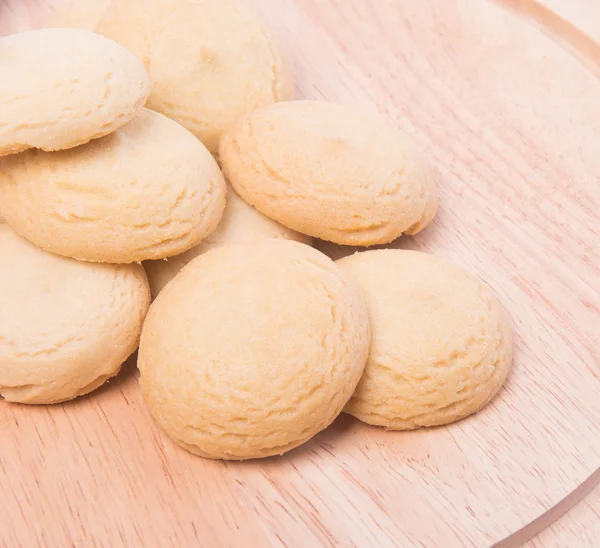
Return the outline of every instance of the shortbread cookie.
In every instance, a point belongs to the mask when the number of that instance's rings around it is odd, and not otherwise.
[[[17,232],[38,246],[54,253],[87,261],[127,263],[175,255],[190,249],[215,230],[221,218],[225,204],[225,181],[214,159],[200,141],[184,128],[161,114],[143,108],[139,116],[115,133],[74,149],[51,153],[33,150],[0,159],[0,213]]]
[[[390,242],[404,233],[413,234],[424,228],[435,217],[438,201],[435,182],[430,171],[405,135],[396,129],[375,118],[349,107],[317,101],[282,102],[259,110],[245,117],[226,133],[221,141],[220,158],[225,174],[241,197],[269,217],[294,230],[319,238],[346,245],[370,245]]]
[[[242,1],[233,0],[120,0],[107,10],[97,27],[98,32],[124,45],[143,60],[151,79],[152,90],[148,106],[179,122],[199,137],[211,152],[217,152],[220,135],[244,114],[262,106],[291,97],[293,89],[291,75],[265,22]]]
[[[144,263],[150,284],[153,297],[156,297],[166,284],[188,263],[196,257],[215,247],[229,243],[252,243],[268,238],[295,240],[310,245],[312,242],[312,238],[293,231],[266,217],[251,206],[245,203],[232,189],[228,187],[227,200],[223,217],[216,230],[197,246],[182,254],[162,260],[148,261]]]
[[[360,284],[368,306],[372,331],[372,342],[365,372],[345,411],[365,422],[396,430],[402,430],[450,423],[476,412],[488,403],[501,387],[510,369],[512,356],[512,334],[503,310],[497,300],[484,285],[456,266],[443,259],[421,252],[397,250],[375,250],[352,255],[336,262]]]
[[[117,43],[92,33],[73,29],[44,29],[6,36],[0,39],[0,156],[34,148],[50,151],[68,149],[111,133],[128,122],[138,114],[150,93],[150,82],[143,65],[135,56]]]
[[[190,262],[161,293],[152,306],[143,329],[138,360],[142,393],[156,421],[176,443],[203,457],[237,460],[279,455],[305,442],[332,422],[349,399],[362,374],[369,347],[369,326],[366,308],[354,283],[326,256],[308,246],[296,242],[270,239],[252,245],[232,244],[213,249]]]
[[[143,268],[139,265],[96,265],[58,256],[39,249],[17,235],[5,223],[0,228],[0,251],[4,267],[0,267],[0,395],[9,401],[33,404],[47,404],[65,401],[90,392],[118,373],[122,364],[137,348],[142,324],[150,302],[150,291]]]

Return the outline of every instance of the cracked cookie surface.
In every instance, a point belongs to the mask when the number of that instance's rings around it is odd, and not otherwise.
[[[346,245],[370,245],[388,243],[404,233],[413,234],[427,226],[437,211],[438,199],[435,181],[430,171],[406,135],[382,121],[351,107],[318,101],[294,101],[275,104],[258,110],[240,120],[221,140],[219,157],[225,173],[235,190],[248,202],[269,217],[292,229],[319,238]]]
[[[150,92],[150,81],[141,61],[130,52],[115,42],[90,32],[66,28],[30,31],[0,38],[0,152],[0,156],[21,152],[30,148],[52,151],[69,149],[109,134],[126,124],[136,116],[146,101]]]
[[[336,418],[351,395],[363,371],[369,344],[369,325],[365,306],[355,285],[329,258],[306,245],[287,240],[266,240],[252,245],[232,244],[214,249],[193,260],[161,293],[152,305],[143,330],[138,361],[142,393],[156,421],[176,442],[199,455],[212,458],[240,460],[281,454],[303,443],[325,428]]]
[[[5,224],[0,224],[0,251],[9,268],[0,268],[0,395],[8,401],[35,404],[48,404],[62,402],[90,392],[118,373],[122,364],[137,348],[143,321],[150,303],[150,291],[143,268],[139,265],[110,265],[86,263],[58,256],[39,249],[20,237]]]
[[[376,250],[358,253],[337,261],[338,265],[359,283],[368,307],[372,331],[370,354],[362,379],[344,411],[367,423],[400,430],[445,424],[465,417],[484,407],[498,391],[509,373],[512,357],[512,333],[506,317],[498,301],[483,284],[458,267],[444,259],[422,252],[399,250]]]
[[[217,153],[220,135],[243,115],[265,105],[292,97],[293,87],[291,73],[273,36],[261,16],[244,3],[237,0],[122,0],[114,3],[103,15],[96,28],[97,32],[122,44],[142,59],[150,76],[152,87],[148,107],[163,113],[181,124],[197,136],[212,153]]]
[[[161,260],[145,261],[144,265],[149,279],[153,297],[156,297],[169,281],[174,278],[181,269],[194,258],[216,247],[230,243],[244,243],[251,244],[269,238],[293,240],[310,245],[312,242],[312,238],[291,230],[263,215],[254,208],[243,201],[232,188],[228,188],[225,210],[221,221],[215,231],[195,247],[181,254]]]
[[[88,261],[118,263],[129,263],[175,255],[190,249],[214,231],[220,220],[225,204],[225,182],[216,162],[202,143],[183,127],[159,113],[144,108],[138,117],[112,134],[74,149],[51,153],[35,150],[0,158],[0,213],[14,230],[41,248],[65,256]]]

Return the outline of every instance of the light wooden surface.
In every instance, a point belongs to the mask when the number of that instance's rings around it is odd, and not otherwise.
[[[597,487],[581,501],[571,509],[568,513],[551,525],[525,546],[528,548],[562,548],[595,547],[600,546],[600,486]]]
[[[600,240],[600,83],[594,53],[587,42],[567,41],[555,18],[532,19],[531,0],[429,0],[254,0],[275,26],[289,51],[298,79],[298,95],[352,103],[383,114],[412,135],[430,155],[440,181],[443,207],[434,226],[416,238],[401,239],[399,246],[433,251],[461,263],[484,278],[499,295],[511,315],[517,335],[514,371],[501,395],[478,415],[448,427],[409,433],[387,433],[344,416],[309,444],[283,457],[260,462],[226,463],[201,460],[182,451],[156,430],[139,395],[133,366],[95,395],[64,405],[36,408],[0,403],[0,546],[26,545],[180,546],[275,545],[298,546],[482,546],[525,539],[548,525],[542,518],[556,519],[587,494],[582,485],[591,485],[600,466],[600,329]],[[0,32],[23,29],[42,20],[50,1],[6,0],[0,4]],[[560,523],[596,522],[594,493],[534,541],[535,546],[561,545]],[[598,36],[600,25],[588,22],[587,37]]]
[[[555,42],[567,48],[572,55],[596,74],[600,76],[600,4],[593,0],[495,0],[500,4],[520,15],[527,18],[543,32],[548,34]]]
[[[540,3],[573,25],[598,43],[600,43],[600,3],[596,0],[542,0]],[[528,0],[534,2],[536,0]]]

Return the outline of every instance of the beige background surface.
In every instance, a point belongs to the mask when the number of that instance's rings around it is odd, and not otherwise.
[[[281,458],[238,464],[205,461],[184,453],[156,430],[140,398],[133,366],[95,395],[50,409],[0,405],[0,508],[0,545],[75,544],[169,546],[192,545],[363,545],[485,546],[498,542],[513,546],[549,526],[531,546],[596,546],[598,535],[598,490],[592,491],[600,466],[599,333],[600,311],[598,255],[600,146],[599,22],[593,0],[547,1],[549,10],[532,0],[382,0],[376,3],[366,0],[254,0],[272,22],[289,51],[298,80],[298,95],[357,104],[380,113],[413,135],[430,156],[441,184],[442,209],[434,225],[416,238],[404,238],[396,245],[436,252],[466,266],[489,283],[509,310],[517,335],[515,369],[501,395],[479,415],[448,427],[410,433],[386,433],[343,416],[333,427],[302,448]],[[0,32],[21,30],[38,23],[51,7],[49,1],[5,0],[0,9]]]

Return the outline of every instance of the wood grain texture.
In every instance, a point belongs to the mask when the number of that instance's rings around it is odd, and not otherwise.
[[[530,542],[526,543],[525,548],[559,548],[582,547],[593,547],[600,546],[600,486],[597,486],[594,490],[562,518],[551,525]]]
[[[397,246],[431,251],[450,258],[481,276],[496,291],[512,318],[517,336],[514,371],[500,396],[476,416],[447,427],[408,433],[387,433],[344,416],[307,445],[283,457],[248,463],[222,463],[199,459],[176,447],[155,428],[139,395],[133,367],[92,396],[64,405],[40,409],[0,403],[0,545],[188,546],[267,545],[304,546],[485,546],[508,539],[566,500],[600,468],[599,332],[600,226],[600,83],[591,65],[582,63],[549,29],[501,2],[472,0],[255,0],[283,39],[296,71],[298,96],[352,103],[382,114],[411,134],[429,155],[440,181],[442,208],[434,225],[416,238],[401,238]],[[4,1],[0,13],[0,32],[39,24],[50,2]],[[328,252],[339,256],[349,250],[327,245]]]
[[[524,545],[532,546],[527,541],[534,543],[539,541],[535,538],[539,531],[545,532],[550,527],[560,520],[562,531],[578,531],[580,524],[575,520],[580,516],[575,509],[600,483],[600,468],[589,477],[557,504],[539,516],[520,530],[516,532],[506,539],[494,545],[495,548],[517,548]]]
[[[533,23],[537,24],[542,32],[549,34],[556,42],[569,50],[572,55],[589,68],[593,72],[600,77],[600,42],[598,38],[598,32],[586,33],[586,29],[590,30],[599,26],[600,17],[600,6],[592,7],[590,0],[576,0],[572,3],[560,2],[553,0],[494,0],[521,16],[527,18]],[[581,13],[585,11],[589,14],[592,25],[586,24],[584,28],[578,26],[582,21]],[[555,9],[560,5],[560,10]]]

